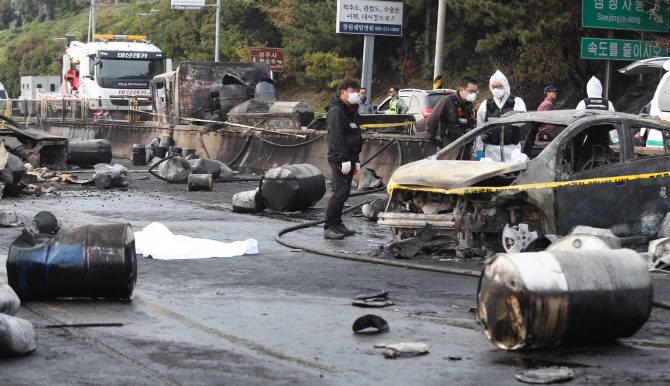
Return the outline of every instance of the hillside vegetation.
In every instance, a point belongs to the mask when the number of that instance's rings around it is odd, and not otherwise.
[[[508,77],[516,95],[541,100],[541,93],[535,92],[550,84],[580,96],[591,75],[603,76],[605,62],[580,59],[580,37],[605,35],[607,31],[581,28],[581,0],[446,0],[448,10],[445,45],[445,87],[455,88],[461,76],[471,74],[487,84],[489,75],[500,68]],[[345,74],[360,75],[363,35],[335,34],[336,0],[223,0],[221,12],[221,61],[247,61],[249,46],[285,47],[286,70],[279,78],[280,86],[323,95]],[[51,60],[64,52],[63,44],[55,41],[55,37],[78,31],[79,40],[87,40],[89,0],[19,0],[19,13],[13,12],[7,0],[0,1],[0,48],[0,79],[12,97],[19,94],[19,76],[60,73],[60,64]],[[117,4],[112,0],[104,2],[98,11],[97,32],[108,34],[139,34],[147,36],[178,64],[182,61],[214,61],[215,9],[209,8],[204,11],[170,11],[170,1],[122,0]],[[403,37],[375,37],[373,96],[382,96],[390,85],[431,89],[438,0],[404,0]],[[615,31],[615,38],[639,39],[639,33],[628,31]],[[647,0],[650,10],[657,3],[669,0]],[[485,89],[479,99],[490,96]],[[215,4],[217,0],[207,0],[207,4]]]

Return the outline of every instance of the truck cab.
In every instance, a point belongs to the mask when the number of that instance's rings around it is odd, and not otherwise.
[[[114,115],[124,116],[128,114],[130,98],[138,97],[145,102],[136,107],[138,110],[151,111],[151,96],[148,83],[157,75],[170,71],[171,61],[154,45],[144,36],[112,35],[94,35],[94,42],[86,43],[71,40],[63,57],[63,84],[58,93],[87,99],[89,115],[101,118],[115,118]],[[150,119],[150,114],[140,114],[141,118]]]

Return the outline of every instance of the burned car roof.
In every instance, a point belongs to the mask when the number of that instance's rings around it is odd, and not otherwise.
[[[564,125],[569,125],[583,119],[594,118],[614,117],[620,119],[648,119],[658,122],[658,118],[643,118],[637,115],[620,112],[616,112],[599,110],[579,110],[574,109],[570,110],[537,111],[523,112],[511,112],[494,121],[496,124],[503,123],[536,122]],[[487,125],[483,125],[474,130],[476,130]]]

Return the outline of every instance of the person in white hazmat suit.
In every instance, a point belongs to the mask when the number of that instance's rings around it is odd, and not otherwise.
[[[507,79],[501,71],[497,70],[494,75],[490,78],[489,87],[493,94],[493,97],[483,101],[479,107],[477,114],[477,125],[479,126],[487,122],[498,118],[510,111],[519,111],[523,112],[527,111],[525,103],[520,97],[516,97],[511,94],[509,83]],[[512,162],[512,154],[517,148],[520,152],[521,147],[520,142],[520,128],[512,125],[506,125],[497,129],[490,131],[485,135],[477,137],[475,141],[475,149],[477,161],[485,157],[497,162]],[[502,147],[503,152],[501,155],[501,141],[503,146]]]
[[[588,97],[579,103],[576,108],[577,110],[586,109],[594,109],[615,112],[612,102],[602,97],[603,88],[601,83],[594,75],[589,81],[586,88]],[[610,138],[614,145],[618,145],[619,141],[618,134],[616,130],[609,131]]]

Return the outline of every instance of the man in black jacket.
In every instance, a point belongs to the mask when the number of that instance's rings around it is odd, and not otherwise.
[[[476,120],[474,107],[473,103],[477,96],[478,88],[476,79],[470,76],[465,76],[462,79],[459,91],[455,94],[449,95],[440,99],[433,109],[427,120],[427,127],[426,132],[429,142],[440,148],[445,145],[449,144],[476,127]],[[441,125],[446,134],[446,138],[442,137],[443,133],[438,133],[438,129]],[[471,146],[469,146],[464,159],[469,159]]]
[[[341,239],[347,236],[355,234],[355,232],[346,228],[342,221],[342,214],[345,203],[349,196],[353,176],[360,170],[359,155],[362,148],[362,138],[360,128],[358,124],[358,105],[361,101],[358,92],[360,88],[360,82],[356,79],[346,76],[339,85],[339,96],[335,96],[327,108],[327,122],[328,134],[327,141],[328,147],[327,158],[331,167],[332,175],[332,194],[326,208],[324,231],[324,239]]]

